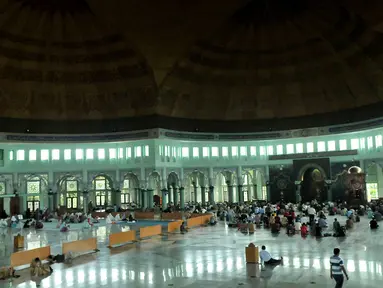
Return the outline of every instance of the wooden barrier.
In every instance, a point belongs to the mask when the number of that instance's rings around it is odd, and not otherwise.
[[[131,230],[131,231],[122,232],[110,234],[109,237],[109,248],[112,248],[113,246],[117,246],[131,242],[136,242],[136,231]]]
[[[190,227],[201,226],[202,224],[202,217],[192,217],[194,218],[189,218],[187,221],[187,227],[192,228]]]
[[[140,212],[138,211],[134,213],[134,218],[137,219],[154,219],[154,212]]]
[[[162,232],[162,226],[160,225],[155,225],[157,226],[152,226],[144,227],[140,228],[140,239],[141,239],[153,236],[160,235]]]
[[[94,252],[98,252],[97,245],[97,239],[95,238],[90,238],[71,242],[67,242],[62,244],[62,253],[65,254],[69,252],[80,253]]]
[[[173,233],[179,230],[181,225],[183,221],[182,220],[178,221],[170,222],[168,225],[168,233]]]
[[[26,265],[31,263],[34,258],[40,258],[40,260],[44,260],[48,258],[49,255],[51,255],[51,251],[50,246],[46,246],[44,247],[38,248],[30,250],[21,251],[14,253],[11,254],[11,267],[16,267]]]
[[[210,214],[205,214],[201,215],[201,213],[199,217],[193,217],[188,219],[187,222],[187,226],[191,228],[192,227],[199,226],[203,226],[208,224],[212,215]]]

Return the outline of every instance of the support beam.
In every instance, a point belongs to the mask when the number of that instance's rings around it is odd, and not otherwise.
[[[182,211],[185,207],[184,196],[184,187],[181,187],[179,188],[180,192],[180,207]]]
[[[227,185],[228,189],[228,196],[229,200],[228,198],[229,202],[228,200],[229,203],[233,203],[234,197],[233,190],[233,186],[229,184]]]
[[[163,189],[161,190],[162,194],[162,210],[165,211],[163,210],[167,209],[168,199],[168,191],[167,189]]]

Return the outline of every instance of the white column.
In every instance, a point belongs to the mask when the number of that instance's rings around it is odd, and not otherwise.
[[[383,175],[382,166],[379,164],[376,165],[377,173],[378,189],[378,196],[379,198],[383,197]]]

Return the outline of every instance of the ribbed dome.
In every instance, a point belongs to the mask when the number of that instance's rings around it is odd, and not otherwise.
[[[4,119],[42,119],[69,120],[108,119],[150,114],[154,114],[157,98],[157,90],[152,71],[148,66],[145,60],[123,36],[109,33],[109,29],[99,22],[84,0],[0,0],[0,97],[2,105],[0,117]]]
[[[176,63],[161,85],[159,114],[176,117],[213,120],[263,120],[287,119],[319,115],[339,115],[340,111],[368,106],[382,102],[383,95],[383,36],[383,1],[331,0],[253,0],[235,13],[222,27],[209,38],[195,44],[187,55]]]

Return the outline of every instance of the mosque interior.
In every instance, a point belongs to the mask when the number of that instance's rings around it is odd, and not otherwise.
[[[383,198],[383,1],[333,0],[212,0],[208,1],[148,0],[0,0],[0,157],[0,210],[12,215],[45,208],[87,212],[90,200],[95,207],[127,207],[133,202],[143,210],[178,202],[182,210],[190,203],[239,203],[262,200],[272,202],[346,201],[360,205]],[[370,234],[363,218],[358,230],[351,232],[345,241],[330,238],[322,241],[274,237],[262,229],[251,238],[227,229],[223,223],[214,227],[194,229],[189,235],[172,235],[155,241],[136,244],[111,252],[102,248],[99,254],[73,266],[57,265],[52,275],[43,281],[44,287],[97,287],[130,283],[138,287],[238,287],[278,287],[330,287],[328,261],[333,245],[345,250],[351,277],[347,287],[378,287],[383,280],[380,257],[373,253],[380,250],[379,234]],[[92,232],[71,231],[64,237],[58,231],[24,232],[28,249],[48,245],[56,249],[62,241],[85,239],[93,234],[101,247],[111,232],[106,226]],[[286,255],[286,265],[265,271],[245,264],[244,249],[248,242],[267,243],[273,251]],[[5,260],[10,254],[9,242],[16,232],[10,230],[3,234],[0,253]],[[34,287],[32,282],[21,277],[14,287]]]

